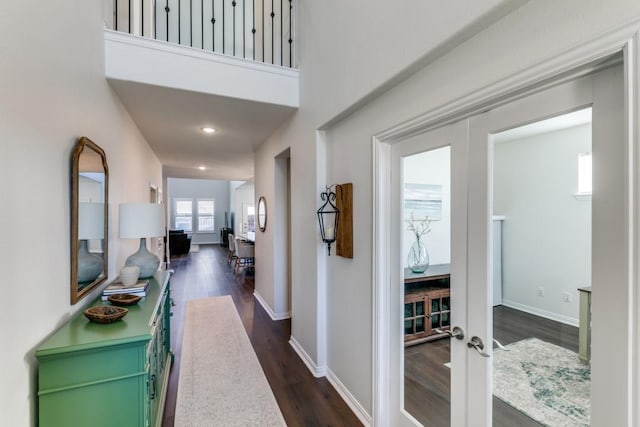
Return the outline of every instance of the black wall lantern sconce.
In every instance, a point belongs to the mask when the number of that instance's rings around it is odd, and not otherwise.
[[[331,190],[334,187],[338,186],[334,184],[335,185],[328,186],[325,191],[321,193],[321,198],[324,202],[322,206],[317,210],[317,214],[322,238],[323,241],[328,244],[328,254],[330,257],[331,251],[331,244],[336,240],[338,229],[338,224],[340,212],[339,211],[335,204],[336,198],[336,192]]]

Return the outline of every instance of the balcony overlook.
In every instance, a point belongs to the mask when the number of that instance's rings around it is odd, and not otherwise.
[[[115,0],[105,3],[105,76],[164,166],[166,176],[177,177],[244,180],[253,177],[253,151],[277,129],[299,106],[298,85],[299,73],[295,66],[293,31],[293,1],[233,0]],[[215,144],[203,144],[203,136],[196,131],[204,126],[216,127]]]

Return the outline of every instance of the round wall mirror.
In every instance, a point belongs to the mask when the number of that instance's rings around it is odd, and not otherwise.
[[[261,232],[263,232],[266,230],[267,214],[266,201],[265,199],[262,195],[259,199],[258,204],[258,225]]]

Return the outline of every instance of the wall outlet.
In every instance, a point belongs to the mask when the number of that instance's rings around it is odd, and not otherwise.
[[[543,287],[538,287],[537,291],[537,295],[540,297],[544,297],[545,295],[545,291]]]
[[[565,292],[563,295],[563,301],[566,303],[570,303],[571,301],[571,294],[569,292]]]

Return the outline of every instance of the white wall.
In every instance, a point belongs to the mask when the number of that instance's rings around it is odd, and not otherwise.
[[[86,135],[105,150],[110,172],[109,264],[108,276],[113,279],[129,254],[136,250],[138,242],[118,240],[118,203],[124,201],[148,201],[150,182],[161,186],[161,165],[104,78],[104,44],[102,8],[100,2],[62,0],[57,2],[6,2],[0,24],[1,56],[0,67],[0,178],[3,183],[0,192],[0,222],[6,226],[0,251],[3,274],[3,295],[9,303],[4,305],[0,339],[4,343],[0,358],[2,377],[0,388],[0,425],[27,426],[36,424],[36,373],[35,348],[73,313],[83,308],[92,296],[70,307],[70,160],[73,147],[79,136]]]
[[[454,49],[441,37],[447,27],[459,34],[467,34],[478,26],[459,27],[455,17],[468,18],[482,8],[491,8],[490,2],[464,2],[453,16],[440,12],[433,3],[412,4],[412,13],[407,14],[405,7],[388,8],[386,2],[348,3],[336,1],[303,1],[299,8],[301,86],[299,111],[256,151],[256,193],[273,197],[274,157],[287,148],[291,149],[292,213],[292,335],[314,362],[325,366],[357,409],[370,414],[372,409],[372,220],[372,135],[397,124],[446,104],[529,67],[538,62],[640,16],[640,3],[635,0],[568,0],[564,1],[540,0],[529,2]],[[315,211],[319,205],[319,193],[325,183],[352,182],[354,186],[354,258],[326,257],[326,246],[319,242]],[[317,129],[328,122],[325,145],[317,142]],[[269,263],[273,258],[265,249],[256,246],[257,255]],[[267,278],[267,283],[256,283],[256,288],[269,292],[275,283]],[[409,65],[422,55],[428,56],[423,69]],[[327,353],[323,351],[325,331]],[[388,89],[382,95],[376,88]],[[407,78],[399,82],[398,73]],[[450,51],[443,55],[442,45]],[[346,116],[341,113],[346,110],[353,114]],[[326,150],[327,162],[321,161]]]
[[[230,187],[228,181],[218,180],[167,178],[167,185],[168,198],[170,205],[168,209],[170,213],[169,217],[170,221],[169,228],[175,229],[174,223],[175,217],[175,199],[194,199],[194,205],[193,207],[195,215],[197,205],[195,203],[196,199],[214,199],[214,232],[188,232],[192,237],[191,243],[195,244],[220,243],[220,228],[224,227],[225,212],[230,212]],[[193,230],[195,230],[197,224],[193,223]]]
[[[448,146],[406,157],[404,161],[404,183],[441,185],[442,203],[441,220],[431,221],[431,231],[421,239],[426,245],[429,256],[430,265],[445,264],[450,263],[451,232],[450,209],[450,171],[451,167],[450,160],[450,148]],[[415,235],[405,227],[405,232],[403,240],[404,268],[408,266],[406,257],[415,239]]]
[[[326,247],[319,239],[315,212],[319,205],[319,194],[326,184],[351,181],[354,185],[354,245],[356,256],[352,261],[332,256],[330,262],[344,262],[350,272],[339,281],[351,279],[351,283],[371,283],[370,261],[359,254],[370,252],[371,208],[371,151],[369,145],[361,151],[335,154],[350,163],[345,173],[333,174],[317,162],[325,147],[317,141],[316,130],[381,93],[410,72],[442,55],[445,50],[460,43],[522,3],[522,1],[492,0],[462,3],[442,10],[434,8],[433,3],[420,2],[389,8],[386,1],[346,2],[336,0],[321,2],[303,0],[297,4],[297,53],[300,70],[300,107],[297,113],[256,150],[255,167],[256,193],[273,200],[275,196],[275,157],[289,148],[291,156],[291,231],[292,335],[309,357],[308,362],[322,369],[326,364],[324,337],[327,313],[319,304],[327,297],[326,280],[318,277],[326,262]],[[349,388],[354,387],[365,408],[370,405],[370,374],[370,335],[360,331],[354,341],[344,340],[345,348],[354,349],[352,343],[357,342],[357,349],[351,356],[361,360],[346,380]],[[274,299],[276,267],[272,247],[274,229],[270,228],[260,237],[266,245],[256,244],[256,257],[269,274],[263,276],[264,280],[256,281],[256,290],[268,301]],[[355,294],[359,302],[349,316],[369,319],[371,302],[369,291]]]
[[[494,150],[494,213],[505,216],[502,230],[503,302],[509,305],[577,325],[579,316],[579,298],[578,287],[590,286],[591,260],[591,200],[577,200],[573,195],[577,190],[577,154],[591,151],[591,125],[584,125],[563,130],[497,144]],[[564,293],[570,293],[571,303],[564,302]],[[538,296],[538,288],[543,288],[544,296]]]

